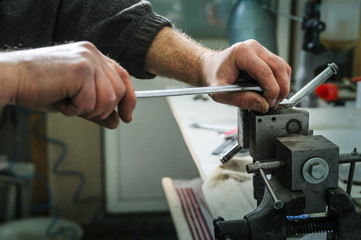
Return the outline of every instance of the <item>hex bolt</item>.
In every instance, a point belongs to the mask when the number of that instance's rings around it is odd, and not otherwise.
[[[301,127],[301,123],[297,120],[295,119],[293,119],[289,121],[286,125],[286,131],[289,133],[295,133],[299,131]]]
[[[294,122],[292,122],[289,126],[289,130],[292,132],[297,132],[299,128],[299,127],[298,123]]]
[[[322,178],[326,174],[326,170],[321,164],[317,163],[318,164],[312,165],[310,170],[311,174],[312,177],[317,180]]]
[[[357,148],[354,148],[353,152],[350,153],[353,155],[358,155]]]
[[[303,166],[302,171],[302,175],[305,181],[312,184],[318,184],[324,181],[327,177],[329,173],[329,168],[328,164],[324,159],[316,157],[315,157],[306,161]]]

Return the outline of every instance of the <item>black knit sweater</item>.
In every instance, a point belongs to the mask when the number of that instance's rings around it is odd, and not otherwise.
[[[154,38],[161,28],[165,26],[171,26],[171,23],[166,19],[156,14],[152,11],[150,3],[146,1],[130,0],[0,0],[0,48],[4,49],[41,47],[73,41],[87,40],[95,44],[100,51],[114,59],[127,70],[132,75],[138,78],[152,78],[154,76],[144,71],[144,63],[146,52]]]

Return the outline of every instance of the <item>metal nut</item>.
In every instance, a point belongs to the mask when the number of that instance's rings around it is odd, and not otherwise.
[[[305,181],[312,184],[317,184],[323,182],[327,177],[329,173],[329,168],[328,164],[324,159],[315,157],[308,160],[304,163],[302,170],[302,174]]]

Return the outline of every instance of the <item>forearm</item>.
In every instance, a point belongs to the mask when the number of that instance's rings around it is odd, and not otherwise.
[[[20,72],[21,68],[16,64],[11,61],[11,60],[15,54],[11,52],[1,52],[0,55],[0,68],[1,72],[0,77],[0,106],[3,106],[9,104],[15,104],[16,100],[15,98],[17,89],[17,83],[20,76]]]
[[[146,71],[155,74],[177,79],[195,86],[212,86],[232,84],[238,78],[240,71],[245,71],[252,77],[257,80],[259,84],[264,90],[263,96],[253,92],[249,92],[234,94],[215,94],[211,97],[218,102],[230,104],[247,109],[252,109],[263,112],[267,112],[270,107],[273,108],[286,97],[289,91],[291,69],[284,60],[270,52],[256,41],[252,40],[237,43],[228,48],[221,51],[214,51],[201,46],[182,34],[170,28],[163,28],[156,36],[147,54],[145,67]]]
[[[164,27],[157,35],[151,45],[146,56],[145,67],[147,72],[158,75],[176,79],[195,86],[202,86],[206,85],[203,70],[203,62],[206,54],[212,54],[213,51],[202,46],[183,34],[169,27]]]

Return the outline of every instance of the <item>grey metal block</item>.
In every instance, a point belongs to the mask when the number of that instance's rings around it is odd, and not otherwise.
[[[322,136],[298,136],[277,138],[276,151],[275,158],[285,163],[283,168],[277,171],[275,175],[286,188],[290,191],[303,191],[306,197],[306,213],[324,212],[326,207],[326,190],[330,188],[337,188],[338,184],[338,166],[339,150],[338,146]],[[312,175],[312,167],[315,166],[317,170],[318,163],[323,161],[326,163],[328,169],[325,176],[319,177],[322,176],[318,173]],[[309,177],[314,177],[316,181],[309,181]],[[307,175],[306,176],[303,170],[306,170]]]
[[[276,138],[294,134],[309,135],[309,113],[302,109],[294,108],[292,109],[283,109],[271,110],[265,115],[261,113],[253,111],[249,111],[249,120],[250,124],[249,128],[250,150],[250,155],[253,157],[254,161],[263,160],[274,159],[275,151]]]

